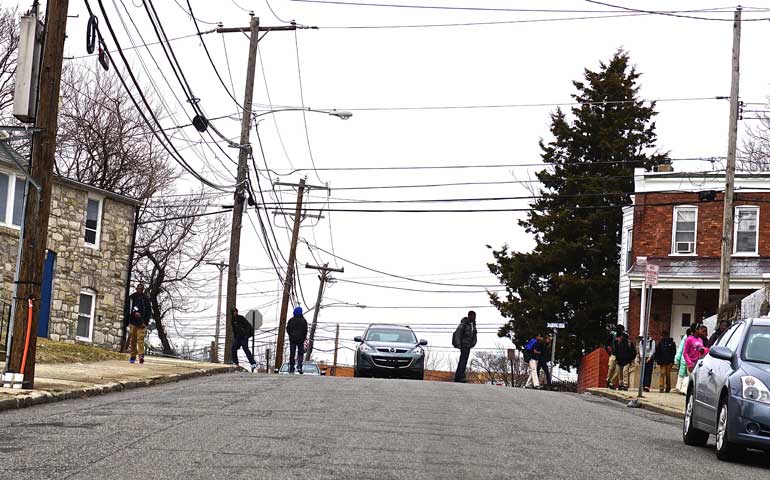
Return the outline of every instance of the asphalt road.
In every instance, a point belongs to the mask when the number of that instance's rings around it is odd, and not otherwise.
[[[220,479],[485,479],[714,479],[737,478],[745,480],[770,478],[770,462],[762,453],[750,453],[741,464],[728,464],[717,461],[712,448],[689,448],[681,443],[679,421],[590,396],[477,385],[392,380],[261,375],[235,373],[190,380],[178,383],[0,413],[0,479],[150,479],[155,478]]]

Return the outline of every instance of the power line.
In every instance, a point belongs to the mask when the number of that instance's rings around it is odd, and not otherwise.
[[[300,56],[298,41],[298,35],[296,30],[294,30],[294,34],[296,57],[298,80],[302,110],[303,122],[309,157],[315,174],[319,181],[319,182],[323,182],[318,172],[312,151],[307,122],[306,108],[305,106]]]
[[[415,292],[426,293],[455,294],[487,293],[491,291],[481,290],[433,290],[417,289],[405,287],[399,287],[390,285],[376,284],[345,279],[336,279],[337,282],[341,282],[371,287]],[[494,291],[505,291],[504,289]],[[494,287],[501,287],[500,284]]]
[[[734,22],[734,18],[712,18],[689,15],[686,15],[676,11],[661,11],[637,9],[608,3],[595,0],[584,0],[585,2],[597,5],[614,8],[620,10],[631,12],[665,16],[687,19],[710,21]],[[765,21],[770,20],[770,18],[764,18],[744,19],[740,20],[746,22],[753,21]],[[715,12],[715,10],[709,11],[696,11],[699,13],[708,13]],[[755,9],[754,12],[763,12],[767,9]],[[302,0],[291,0],[294,1],[304,1]]]

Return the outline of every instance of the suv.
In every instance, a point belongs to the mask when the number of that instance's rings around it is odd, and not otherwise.
[[[683,441],[688,445],[705,446],[711,433],[716,436],[716,455],[721,460],[730,460],[735,458],[747,447],[770,451],[770,356],[770,319],[758,318],[736,322],[722,335],[704,358],[698,361],[691,375],[687,392],[685,417],[683,424]]]
[[[313,360],[304,360],[303,363],[303,375],[318,376],[326,374],[319,368],[317,363]],[[279,370],[275,372],[282,375],[286,375],[290,374],[289,369],[289,362],[284,362]],[[295,371],[294,373],[299,373]]]
[[[354,340],[359,343],[355,353],[354,377],[390,377],[409,378],[422,380],[424,376],[424,365],[425,353],[422,347],[428,345],[426,340],[418,340],[411,328],[407,326],[384,324],[370,324],[363,336],[357,336]]]

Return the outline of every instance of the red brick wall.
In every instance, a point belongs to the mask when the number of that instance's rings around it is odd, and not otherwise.
[[[668,330],[670,325],[673,297],[673,290],[654,290],[653,294],[649,328],[650,334],[654,339],[658,339],[664,330]],[[641,297],[641,291],[636,289],[631,289],[629,297],[628,328],[630,338],[635,342],[639,335],[640,323]]]
[[[697,193],[682,193],[650,194],[636,193],[636,202],[639,206],[634,209],[634,229],[632,251],[632,256],[668,256],[671,252],[674,205],[652,206],[642,206],[646,204],[668,204],[672,203],[698,206],[696,246],[697,257],[721,257],[721,235],[723,215],[723,194],[717,194],[715,202],[699,202]],[[763,202],[770,201],[770,193],[738,193],[735,205],[753,205],[759,207],[759,256],[770,256],[770,208]],[[762,202],[752,201],[752,199],[762,200]]]
[[[578,393],[584,393],[588,388],[605,387],[608,371],[608,366],[609,354],[602,348],[597,348],[582,358],[578,370],[578,385],[577,389]]]

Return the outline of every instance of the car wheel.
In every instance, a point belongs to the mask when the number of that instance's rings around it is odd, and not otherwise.
[[[742,452],[742,448],[728,440],[730,427],[729,423],[728,406],[728,402],[725,398],[720,405],[717,422],[716,445],[716,454],[718,459],[724,461],[730,461],[735,460],[738,455]]]
[[[414,378],[417,380],[424,380],[424,371],[421,371],[417,373]]]
[[[707,443],[709,435],[707,432],[698,429],[693,426],[693,417],[694,395],[690,394],[687,398],[686,409],[683,424],[683,440],[686,445],[703,447]]]
[[[359,378],[363,377],[362,376],[358,369],[354,369],[354,377]]]

